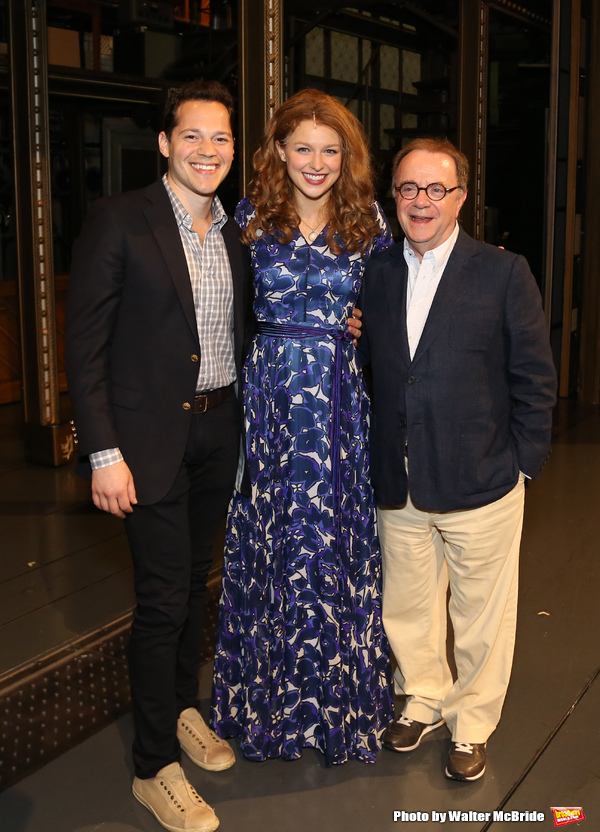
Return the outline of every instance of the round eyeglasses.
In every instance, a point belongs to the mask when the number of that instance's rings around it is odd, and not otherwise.
[[[404,198],[410,200],[415,199],[420,191],[425,191],[428,198],[433,201],[440,201],[449,193],[461,187],[462,186],[455,186],[447,189],[442,183],[431,183],[426,186],[419,186],[415,183],[411,182],[405,182],[399,186],[394,186],[394,190]]]

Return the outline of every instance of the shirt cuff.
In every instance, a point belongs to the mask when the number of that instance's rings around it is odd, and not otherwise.
[[[124,459],[118,447],[88,454],[92,470],[94,470],[116,464],[125,460]]]

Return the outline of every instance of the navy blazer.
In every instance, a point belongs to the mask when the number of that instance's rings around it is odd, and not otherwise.
[[[404,505],[409,488],[413,503],[424,510],[445,511],[473,508],[491,503],[508,493],[517,482],[519,471],[536,478],[549,454],[552,414],[556,393],[556,378],[539,291],[525,258],[474,240],[461,230],[440,282],[413,360],[409,356],[406,323],[407,268],[401,243],[369,259],[362,286],[363,332],[358,347],[363,364],[370,361],[373,379],[373,419],[370,467],[378,504],[388,506]],[[408,453],[409,477],[405,469],[405,447]]]
[[[192,290],[184,249],[168,194],[161,180],[146,188],[94,201],[74,247],[66,309],[66,370],[79,442],[79,454],[85,463],[90,453],[118,446],[132,472],[139,503],[155,503],[169,491],[184,456],[192,415],[183,405],[194,398],[201,357]],[[234,298],[234,349],[238,380],[251,332],[251,277],[247,249],[240,243],[238,225],[229,217],[222,230],[232,270]]]

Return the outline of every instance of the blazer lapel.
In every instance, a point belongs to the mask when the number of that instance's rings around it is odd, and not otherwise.
[[[471,266],[472,257],[478,254],[477,249],[471,245],[471,238],[461,230],[446,266],[438,287],[413,359],[413,364],[423,356],[440,332],[457,305],[461,303],[463,298],[475,276]]]
[[[408,268],[404,259],[403,250],[403,244],[397,244],[390,251],[390,256],[394,259],[392,268],[384,270],[385,289],[395,331],[398,335],[402,357],[407,365],[410,363],[406,316],[406,304]]]
[[[241,351],[245,318],[244,309],[244,282],[247,277],[245,266],[243,261],[242,246],[240,241],[238,228],[234,220],[229,217],[222,229],[222,234],[228,254],[232,275],[234,306],[234,330],[236,349],[236,353]]]
[[[183,308],[186,319],[194,335],[198,337],[196,317],[191,282],[184,250],[179,231],[168,195],[162,182],[158,181],[147,188],[146,195],[150,201],[144,211],[145,215],[167,265]]]

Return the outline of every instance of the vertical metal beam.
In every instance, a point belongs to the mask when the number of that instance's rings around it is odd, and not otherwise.
[[[549,330],[551,325],[553,281],[554,275],[554,252],[556,221],[557,150],[558,146],[559,79],[560,45],[560,0],[553,0],[552,48],[551,67],[550,94],[548,117],[547,180],[546,189],[547,196],[546,211],[546,243],[543,293],[545,314]]]
[[[279,105],[282,101],[283,79],[282,38],[283,0],[265,0],[265,30],[266,34],[265,53],[265,81],[266,99],[265,122],[270,119]]]
[[[572,0],[571,15],[571,38],[569,108],[569,124],[567,170],[567,187],[563,302],[561,355],[559,379],[559,396],[568,397],[570,385],[572,326],[572,308],[575,244],[577,172],[579,109],[579,73],[580,51],[580,31],[581,13],[580,0]]]
[[[600,235],[592,230],[600,228],[600,206],[592,183],[600,182],[600,9],[598,3],[591,3],[590,8],[591,17],[588,28],[590,65],[587,84],[588,106],[588,135],[586,157],[586,173],[588,185],[586,196],[585,217],[586,229],[590,229],[585,239],[584,264],[584,276],[581,335],[581,351],[580,360],[581,376],[579,393],[581,401],[593,404],[600,404],[600,282],[598,278],[598,264],[600,260]]]
[[[50,184],[46,7],[45,0],[10,0],[10,59],[15,169],[16,219],[24,408],[26,427],[26,455],[31,461],[57,465],[68,461],[73,452],[73,435],[70,425],[59,425],[58,375],[57,370]]]
[[[238,143],[241,147],[240,182],[242,193],[246,192],[253,175],[252,158],[263,136],[265,125],[282,100],[283,88],[282,33],[283,0],[239,0],[238,13],[238,32],[240,79],[239,110],[239,136]]]
[[[484,213],[485,199],[485,158],[487,107],[488,27],[488,4],[482,0],[461,0],[460,9],[458,142],[460,148],[468,157],[471,168],[470,194],[461,213],[461,219],[466,231],[476,239],[483,239],[485,217]]]

